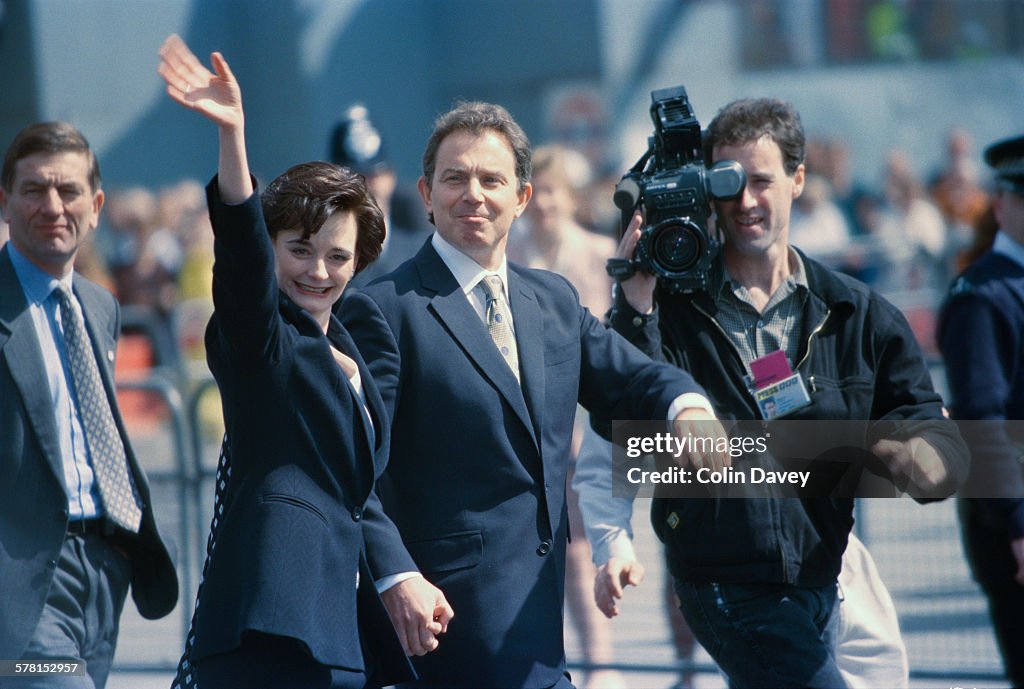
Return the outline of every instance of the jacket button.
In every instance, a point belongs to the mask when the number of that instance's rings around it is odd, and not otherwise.
[[[361,507],[355,507],[352,512],[352,517],[353,521],[360,521],[362,517],[363,512]]]
[[[550,552],[551,546],[551,540],[546,540],[541,542],[537,548],[536,553],[540,556],[544,556]]]

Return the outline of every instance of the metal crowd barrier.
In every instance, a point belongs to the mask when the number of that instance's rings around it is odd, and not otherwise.
[[[195,520],[188,496],[188,488],[194,481],[191,466],[190,426],[184,415],[185,404],[172,370],[157,367],[144,377],[120,378],[115,381],[118,392],[143,392],[158,399],[164,418],[155,429],[148,423],[144,429],[138,428],[138,422],[129,414],[125,416],[126,425],[135,451],[148,477],[155,514],[162,533],[172,541],[176,556],[181,596],[175,612],[156,622],[141,620],[130,601],[126,602],[122,617],[118,656],[115,660],[115,671],[142,672],[166,671],[173,670],[171,644],[180,651],[184,630],[188,629],[192,607],[186,593],[191,590],[194,567],[193,548],[185,537]],[[155,659],[153,651],[164,651],[163,656]]]

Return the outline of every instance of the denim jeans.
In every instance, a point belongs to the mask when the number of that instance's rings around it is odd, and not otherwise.
[[[717,583],[697,584],[675,581],[675,587],[682,612],[697,639],[713,658],[727,677],[730,688],[768,687],[847,688],[835,660],[830,621],[836,610],[836,585],[812,588],[777,584],[737,584]]]

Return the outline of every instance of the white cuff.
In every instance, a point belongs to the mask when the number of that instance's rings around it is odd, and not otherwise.
[[[679,413],[689,408],[699,408],[705,410],[715,418],[718,418],[708,399],[698,393],[685,393],[676,398],[669,407],[668,414],[668,420],[673,421]]]
[[[402,572],[386,576],[376,580],[375,585],[378,593],[383,593],[401,582],[415,577],[422,576],[418,571],[410,571],[408,572]]]
[[[604,565],[613,557],[630,561],[639,561],[629,533],[625,529],[615,530],[615,534],[602,541],[592,544],[592,553],[594,564],[598,566]]]

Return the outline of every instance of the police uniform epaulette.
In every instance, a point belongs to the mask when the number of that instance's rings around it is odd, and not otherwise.
[[[954,297],[972,291],[975,286],[966,276],[960,276],[955,280],[950,289],[949,297]]]

